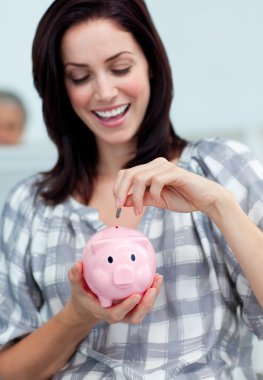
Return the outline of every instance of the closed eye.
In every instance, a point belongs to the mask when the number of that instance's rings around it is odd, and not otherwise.
[[[113,74],[120,76],[124,75],[130,72],[131,70],[131,66],[121,69],[112,69]]]
[[[84,83],[88,81],[90,77],[91,76],[87,75],[86,76],[79,78],[71,78],[71,80],[74,84],[79,85]]]

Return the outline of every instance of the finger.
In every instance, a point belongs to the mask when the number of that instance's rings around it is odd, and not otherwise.
[[[73,290],[78,291],[84,291],[93,295],[93,293],[88,286],[83,276],[83,264],[81,261],[77,261],[74,266],[70,269],[68,273],[68,277],[69,279]]]
[[[149,186],[145,191],[143,198],[143,205],[146,206],[153,205],[157,207],[171,209],[169,210],[184,211],[190,209],[186,198],[181,208],[173,208],[176,206],[175,197],[180,198],[182,203],[182,198],[185,198],[185,193],[187,185],[187,175],[189,178],[189,173],[171,163],[167,161],[168,162],[161,167],[157,169],[153,175]],[[134,207],[134,194],[132,194],[127,197],[124,206],[130,207]],[[132,192],[135,192],[134,188]],[[172,193],[173,197],[170,197]],[[194,176],[191,174],[192,178]],[[171,200],[173,201],[171,205]]]
[[[114,187],[115,204],[116,208],[122,207],[124,204],[127,198],[128,194],[132,192],[132,190],[134,183],[134,179],[137,173],[138,173],[143,170],[141,165],[130,169],[123,170],[119,173],[118,178]],[[145,189],[145,185],[141,184],[143,187],[143,189]],[[136,201],[135,204],[136,206]]]
[[[76,262],[72,268],[68,271],[68,277],[70,281],[72,286],[76,287],[79,283],[81,279],[82,275],[82,269],[79,263],[80,262]]]
[[[173,179],[175,175],[175,165],[172,163],[168,162],[164,165],[153,175],[150,188],[149,187],[149,192],[152,199],[155,205],[157,205],[162,201],[161,196],[164,186],[165,186],[170,183],[172,177]]]
[[[128,317],[130,318],[126,321],[129,323],[138,324],[136,323],[141,323],[144,318],[148,312],[149,313],[152,310],[154,303],[161,289],[163,280],[163,276],[159,274],[156,274],[152,285],[147,291],[143,297],[141,301],[132,311]]]
[[[139,165],[135,167],[127,169],[123,169],[118,172],[113,189],[113,193],[115,198],[115,208],[119,208],[123,206],[126,200],[128,194],[131,190],[132,186],[132,180],[134,175],[142,170],[147,164],[143,164],[145,165]]]
[[[175,166],[167,161],[162,161],[157,163],[157,166],[153,167],[141,172],[134,175],[132,187],[132,195],[133,203],[136,215],[140,214],[144,205],[146,200],[148,199],[147,204],[149,201],[153,205],[158,205],[161,201],[161,193],[164,186],[166,182],[166,176],[170,177],[171,168]]]
[[[162,286],[163,280],[163,276],[159,274],[156,274],[152,285],[151,287],[156,288],[157,293],[158,295],[160,291]]]
[[[124,202],[125,202],[125,199],[120,199],[120,195],[118,193],[118,189],[122,181],[125,170],[124,171],[123,169],[119,171],[116,177],[115,182],[113,188],[113,193],[115,200],[115,206],[117,209],[122,207]]]
[[[119,202],[118,201],[119,205],[120,206],[116,205],[117,208],[122,206],[124,204],[128,194],[132,187],[133,180],[134,176],[141,172],[146,171],[150,169],[158,166],[163,163],[168,161],[164,158],[160,157],[160,158],[155,159],[150,162],[146,164],[139,165],[132,168],[120,170],[116,178],[115,183],[113,189],[113,193],[115,197]]]
[[[126,170],[122,175],[121,181],[119,183],[118,187],[115,188],[115,193],[118,198],[122,200],[122,205],[124,205],[126,201],[129,191],[132,196],[132,202],[136,216],[142,212],[144,197],[145,192],[147,191],[147,187],[151,188],[152,183],[155,177],[162,173],[167,165],[170,167],[170,163],[166,159],[162,158],[158,158],[147,164],[142,165]],[[157,201],[159,201],[161,189],[158,187]],[[151,203],[155,205],[156,201],[154,198]],[[157,188],[157,186],[154,187]]]
[[[116,323],[122,321],[129,312],[136,307],[136,305],[140,303],[142,296],[138,294],[134,294],[127,298],[121,302],[107,309],[108,314],[108,318],[109,323]]]
[[[151,288],[146,291],[141,301],[134,310],[130,316],[129,321],[130,323],[135,324],[141,323],[147,314],[149,313],[153,306],[157,296],[157,289],[155,288]]]
[[[123,322],[132,323],[136,324],[141,322],[145,316],[152,308],[155,300],[160,291],[162,283],[163,277],[162,275],[156,274],[151,288],[147,291],[143,297],[141,295],[135,294],[129,297],[117,305],[111,306],[113,307],[106,309],[109,313],[109,317],[103,319],[109,323],[117,323],[121,321]]]
[[[143,202],[143,206],[155,206],[161,208],[168,208],[166,203],[162,197],[160,199],[158,202],[158,203],[154,201],[149,191],[149,189],[146,189],[144,194],[142,204]],[[128,195],[125,202],[123,206],[126,207],[135,207],[133,201],[133,197],[131,193],[130,195]]]

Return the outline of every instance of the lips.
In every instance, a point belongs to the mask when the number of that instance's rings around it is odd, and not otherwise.
[[[94,115],[101,120],[106,122],[108,121],[112,121],[117,120],[124,116],[126,113],[130,106],[129,104],[125,104],[114,108],[102,110],[94,110],[92,111]]]

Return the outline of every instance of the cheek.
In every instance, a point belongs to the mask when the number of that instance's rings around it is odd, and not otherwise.
[[[126,93],[131,97],[136,98],[140,97],[141,98],[148,98],[150,94],[150,86],[149,81],[145,78],[140,78],[142,79],[132,80],[128,82],[130,83],[127,83]]]
[[[90,93],[82,88],[68,86],[66,87],[69,99],[74,109],[82,107],[88,103],[90,99]]]

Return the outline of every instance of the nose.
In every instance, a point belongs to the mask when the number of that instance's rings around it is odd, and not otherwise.
[[[108,103],[114,99],[117,95],[118,94],[118,90],[115,84],[113,79],[108,77],[109,76],[102,76],[98,78],[97,79],[95,83],[95,99],[98,101]]]
[[[127,266],[121,265],[117,267],[113,274],[113,280],[114,284],[119,286],[132,284],[134,281],[134,274],[133,270],[129,267]]]

